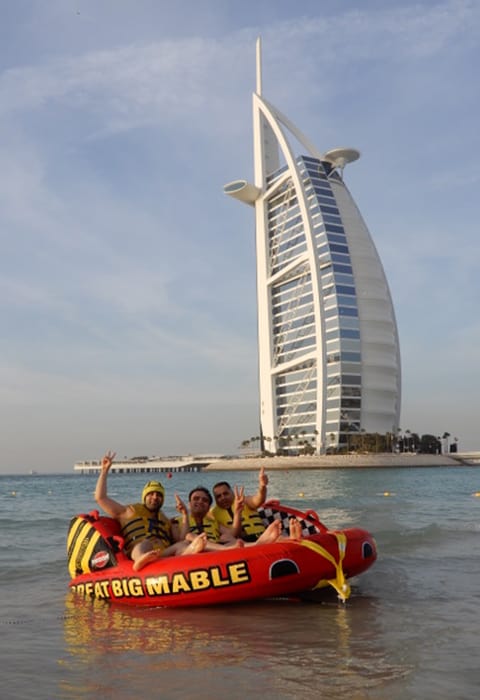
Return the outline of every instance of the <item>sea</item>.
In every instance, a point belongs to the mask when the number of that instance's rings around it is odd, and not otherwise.
[[[65,542],[71,516],[94,509],[95,476],[75,474],[0,476],[0,642],[1,700],[130,700],[146,698],[210,700],[214,699],[313,700],[477,700],[480,693],[480,468],[459,466],[440,468],[384,468],[270,471],[269,496],[300,509],[313,509],[330,528],[359,526],[374,534],[380,555],[372,568],[352,581],[352,596],[343,604],[333,590],[314,600],[277,599],[222,607],[147,610],[84,599],[69,591]],[[185,499],[192,488],[225,479],[253,493],[258,485],[256,472],[217,472],[158,474],[167,490],[164,512],[173,516],[175,491]],[[110,474],[109,495],[123,503],[137,502],[146,479],[142,474]]]

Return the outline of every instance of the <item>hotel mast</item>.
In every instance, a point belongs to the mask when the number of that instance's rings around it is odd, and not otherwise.
[[[268,451],[275,452],[280,448],[287,452],[298,449],[294,441],[308,441],[319,455],[328,449],[348,445],[349,435],[361,433],[397,434],[401,395],[401,372],[399,342],[394,310],[386,277],[372,238],[343,180],[344,167],[359,158],[360,153],[352,148],[335,148],[322,153],[278,110],[262,96],[261,42],[257,39],[256,90],[253,96],[254,184],[239,179],[224,186],[224,192],[255,208],[258,312],[259,374],[261,433]],[[292,135],[302,147],[303,155],[295,154],[289,140]]]

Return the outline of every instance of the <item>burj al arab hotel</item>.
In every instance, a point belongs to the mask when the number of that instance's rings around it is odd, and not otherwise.
[[[239,179],[224,186],[224,192],[253,207],[255,213],[258,316],[259,374],[261,433],[270,452],[293,450],[294,437],[309,442],[317,454],[348,445],[351,434],[361,433],[396,434],[399,422],[401,393],[401,369],[398,333],[391,296],[383,267],[369,231],[344,181],[344,167],[359,158],[360,153],[352,148],[335,148],[321,152],[277,109],[264,98],[262,92],[261,43],[257,40],[256,91],[253,96],[254,183]],[[301,147],[302,153],[295,153],[292,142]]]

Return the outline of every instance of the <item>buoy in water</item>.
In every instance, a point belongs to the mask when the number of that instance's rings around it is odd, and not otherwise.
[[[168,472],[167,474],[167,478],[171,479],[172,477],[172,472]]]
[[[477,492],[473,493],[473,496],[476,497],[480,497],[480,492]]]

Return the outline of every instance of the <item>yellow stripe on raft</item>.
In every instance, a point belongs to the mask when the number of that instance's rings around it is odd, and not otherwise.
[[[67,552],[71,549],[74,539],[77,535],[80,528],[84,526],[86,521],[81,518],[77,518],[75,522],[72,525],[68,534],[67,543]]]
[[[334,579],[325,580],[320,579],[313,589],[319,588],[327,584],[331,585],[337,592],[342,601],[347,600],[351,593],[351,589],[345,577],[342,566],[342,563],[345,556],[347,540],[344,533],[339,532],[334,534],[337,540],[339,554],[338,563],[335,559],[325,548],[318,544],[309,540],[299,540],[299,544],[307,547],[321,556],[328,561],[335,567],[336,575]]]
[[[92,555],[97,543],[101,539],[101,535],[97,530],[88,544],[88,545],[84,554],[81,561],[82,570],[87,572],[91,570],[89,565],[90,563],[90,559]]]
[[[69,538],[69,544],[72,548],[69,557],[69,572],[72,578],[80,571],[84,573],[89,572],[89,560],[94,549],[101,536],[99,532],[94,529],[91,524],[84,520],[79,519],[78,527],[75,523],[75,538]]]

